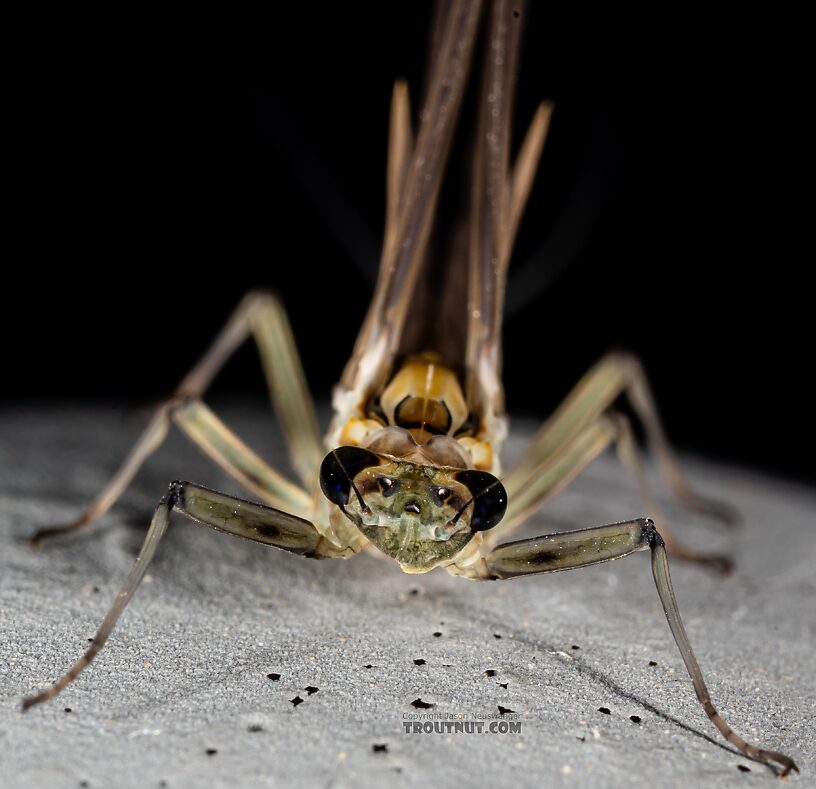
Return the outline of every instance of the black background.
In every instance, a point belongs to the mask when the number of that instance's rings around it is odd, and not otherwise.
[[[388,105],[394,77],[408,77],[415,101],[420,91],[429,11],[425,3],[297,5],[262,20],[138,17],[49,18],[23,29],[7,98],[9,224],[4,268],[2,404],[81,397],[137,406],[171,391],[249,288],[270,286],[283,294],[313,389],[326,395],[342,369],[370,294],[382,227]],[[811,181],[803,175],[804,95],[795,20],[693,16],[569,19],[537,2],[531,7],[515,125],[520,133],[541,98],[556,102],[551,133],[514,259],[547,287],[521,289],[528,301],[508,319],[504,338],[509,411],[544,416],[603,351],[620,346],[641,355],[672,438],[682,448],[812,480],[812,296],[806,277],[813,255],[804,240],[805,202]],[[264,392],[253,349],[241,351],[215,385],[215,393]],[[321,209],[309,193],[322,194]]]

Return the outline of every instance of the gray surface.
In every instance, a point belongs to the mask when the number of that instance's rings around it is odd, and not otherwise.
[[[659,607],[646,555],[579,571],[486,585],[458,580],[441,571],[413,577],[371,554],[344,561],[313,562],[175,521],[149,574],[103,653],[75,684],[49,705],[20,714],[19,697],[51,683],[83,650],[128,570],[152,510],[170,480],[181,477],[240,493],[177,435],[147,466],[117,508],[88,532],[32,552],[19,541],[38,526],[70,518],[96,493],[142,426],[143,418],[123,419],[116,409],[17,412],[0,415],[0,686],[0,774],[3,787],[156,786],[378,786],[439,785],[648,786],[769,786],[770,772],[730,750],[699,708]],[[814,491],[742,472],[690,460],[687,465],[697,486],[737,503],[748,517],[745,530],[732,538],[702,520],[671,509],[680,532],[691,544],[732,548],[738,562],[738,574],[725,582],[695,567],[674,565],[675,586],[690,635],[717,704],[738,733],[792,755],[804,771],[798,785],[814,787],[814,698],[816,614],[814,603]],[[525,527],[523,535],[598,524],[642,513],[637,497],[613,457],[604,458]],[[402,720],[417,697],[436,705],[431,712],[489,715],[501,704],[521,714],[522,735],[406,735]],[[279,441],[264,410],[231,408],[221,412],[257,449],[274,458]],[[517,424],[510,454],[528,426]]]

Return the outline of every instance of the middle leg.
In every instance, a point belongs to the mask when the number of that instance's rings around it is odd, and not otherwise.
[[[649,384],[640,362],[630,354],[616,352],[607,355],[588,371],[549,419],[545,422],[531,441],[524,455],[502,480],[511,498],[515,490],[523,488],[528,484],[531,473],[548,459],[559,452],[597,419],[610,410],[617,398],[625,394],[644,427],[650,448],[654,451],[658,468],[667,487],[681,505],[688,509],[713,516],[728,524],[733,524],[740,520],[736,510],[728,504],[703,497],[695,492],[685,477],[679,462],[666,437]]]
[[[528,517],[583,472],[610,444],[614,444],[623,465],[635,478],[642,500],[660,527],[670,553],[678,558],[710,566],[724,574],[730,572],[733,563],[724,555],[700,553],[688,548],[673,535],[658,508],[649,486],[644,469],[641,464],[638,449],[627,418],[621,414],[608,412],[602,414],[534,468],[526,468],[524,477],[516,476],[524,482],[503,481],[508,493],[508,507],[502,522],[485,535],[484,542],[488,548],[494,547]]]
[[[272,399],[282,427],[292,463],[303,484],[310,488],[322,458],[321,443],[313,407],[295,344],[283,306],[273,294],[254,290],[243,299],[212,345],[191,371],[184,377],[169,400],[158,407],[147,426],[115,474],[80,515],[66,525],[41,529],[31,539],[32,546],[37,546],[41,540],[77,530],[105,514],[124,492],[142,465],[164,441],[173,417],[187,401],[200,399],[230,355],[251,335],[255,338]],[[270,498],[249,485],[253,492],[266,500]]]
[[[73,530],[105,512],[121,494],[141,463],[161,444],[173,423],[207,456],[260,500],[274,507],[305,516],[311,510],[311,498],[308,492],[287,479],[261,458],[221,421],[215,413],[201,400],[189,397],[175,399],[161,406],[140,440],[131,452],[117,475],[103,490],[85,515],[68,526],[53,527],[40,530],[30,539],[35,548],[41,540]]]

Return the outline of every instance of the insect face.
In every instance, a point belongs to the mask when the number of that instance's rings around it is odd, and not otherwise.
[[[321,485],[328,498],[340,507],[371,543],[399,562],[403,570],[410,572],[426,572],[459,553],[478,531],[490,528],[499,522],[506,507],[506,495],[500,481],[486,472],[422,465],[382,456],[358,447],[342,447],[327,455],[321,469]]]

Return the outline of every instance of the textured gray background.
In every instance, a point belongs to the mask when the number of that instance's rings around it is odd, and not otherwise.
[[[559,786],[771,786],[767,769],[738,755],[721,739],[698,705],[657,601],[646,554],[586,570],[480,585],[439,572],[413,577],[371,554],[343,561],[311,561],[211,532],[176,518],[143,585],[98,661],[54,702],[21,715],[19,698],[52,682],[81,653],[115,595],[141,543],[151,510],[171,479],[183,478],[241,493],[177,434],[148,464],[116,509],[88,531],[32,552],[21,541],[37,527],[75,515],[109,476],[145,421],[108,407],[17,411],[0,415],[0,781],[4,787],[369,786],[500,784]],[[733,551],[739,565],[735,576],[724,581],[698,568],[674,564],[673,575],[681,609],[716,704],[739,734],[790,754],[804,771],[798,785],[815,786],[815,491],[746,472],[688,459],[687,468],[698,487],[736,503],[746,516],[746,529],[734,536],[668,505],[681,534],[693,545]],[[535,517],[519,536],[592,525],[643,514],[632,485],[613,457],[606,457]],[[520,735],[405,735],[401,724],[416,697],[436,705],[431,712],[491,715],[499,704],[520,713],[524,732]],[[265,457],[280,459],[280,441],[264,409],[231,405],[220,412]],[[518,422],[509,448],[511,456],[532,426]]]

